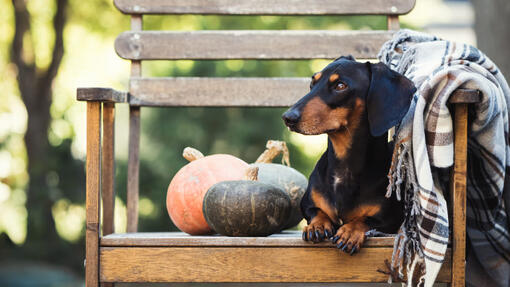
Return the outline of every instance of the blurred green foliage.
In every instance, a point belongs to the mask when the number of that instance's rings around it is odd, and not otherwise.
[[[51,161],[48,166],[47,180],[52,189],[47,192],[57,203],[52,208],[58,231],[67,242],[83,250],[84,222],[84,139],[85,133],[84,104],[75,101],[75,90],[78,86],[101,85],[125,90],[129,72],[128,63],[117,59],[113,52],[113,41],[120,32],[129,29],[129,17],[117,11],[110,0],[69,0],[68,19],[64,35],[66,51],[60,72],[54,83],[54,102],[51,109],[52,121],[49,133]],[[165,205],[166,189],[173,175],[187,162],[180,156],[184,147],[193,146],[205,154],[228,153],[252,163],[263,150],[268,139],[282,139],[288,142],[293,166],[308,177],[320,152],[286,130],[280,118],[283,109],[253,108],[142,108],[141,166],[140,171],[140,231],[166,231],[175,229],[167,214]],[[22,149],[23,125],[26,119],[15,83],[16,72],[9,63],[9,51],[14,29],[13,9],[9,0],[0,0],[0,6],[6,16],[0,24],[0,86],[8,95],[0,105],[0,115],[8,115],[0,127],[0,158],[7,153],[11,162],[18,162],[17,169],[11,168],[8,174],[0,173],[0,216],[10,215],[0,222],[0,234],[5,233],[17,244],[22,244],[25,232],[15,229],[26,224],[26,212],[22,209],[25,199],[22,190],[26,187],[27,175],[23,168],[26,155]],[[144,30],[212,30],[257,29],[262,30],[285,29],[385,29],[387,18],[380,16],[347,17],[271,16],[208,16],[187,15],[183,16],[144,16]],[[197,76],[282,77],[309,76],[329,63],[327,59],[306,61],[245,61],[239,60],[217,61],[163,61],[143,62],[144,76]],[[48,45],[53,37],[51,21],[55,9],[53,1],[30,1],[29,9],[32,16],[32,36],[36,49],[32,52],[37,66],[48,65],[51,49]],[[117,120],[117,161],[116,184],[117,200],[116,222],[118,231],[124,230],[127,171],[127,106],[119,106]],[[79,270],[82,263],[82,257],[71,254],[62,260]],[[2,193],[2,185],[7,186],[7,192]]]

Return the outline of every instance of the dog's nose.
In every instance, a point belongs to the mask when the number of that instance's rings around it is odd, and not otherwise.
[[[293,109],[289,109],[289,110],[285,112],[282,116],[282,118],[286,125],[290,127],[293,126],[294,126],[299,122],[301,115],[297,110]]]

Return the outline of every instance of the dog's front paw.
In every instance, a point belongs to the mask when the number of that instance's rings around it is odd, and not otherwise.
[[[331,238],[334,233],[334,228],[332,223],[328,216],[320,213],[313,218],[308,226],[304,227],[302,237],[303,240],[307,241],[320,242],[327,238]]]
[[[367,225],[362,222],[357,221],[353,221],[343,225],[337,232],[333,238],[332,243],[337,245],[337,249],[338,248],[347,253],[353,254],[359,251],[366,237],[365,234],[368,229]]]

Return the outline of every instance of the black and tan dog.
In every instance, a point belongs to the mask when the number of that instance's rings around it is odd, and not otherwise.
[[[409,107],[412,96],[416,89],[411,81],[381,63],[377,64],[356,62],[352,56],[338,58],[323,70],[313,75],[310,87],[310,92],[283,114],[283,120],[291,130],[305,135],[328,134],[328,147],[316,165],[310,177],[308,188],[301,202],[302,212],[308,223],[303,232],[303,240],[318,242],[328,238],[341,249],[352,254],[359,250],[365,239],[365,232],[374,229],[387,233],[395,233],[403,220],[403,205],[393,197],[389,199],[385,197],[388,180],[387,175],[391,161],[391,145],[387,140],[387,131],[402,120]]]

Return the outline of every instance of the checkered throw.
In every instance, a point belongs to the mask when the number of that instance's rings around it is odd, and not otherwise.
[[[401,30],[389,41],[384,44],[378,56],[382,62],[411,79],[418,88],[408,112],[398,128],[395,137],[395,150],[391,169],[387,196],[394,195],[404,200],[406,218],[396,239],[391,267],[401,275],[403,268],[407,268],[408,285],[432,286],[444,259],[449,236],[448,210],[444,195],[448,190],[448,167],[452,166],[454,157],[452,119],[446,104],[449,97],[457,88],[478,89],[482,94],[482,101],[472,107],[468,127],[467,225],[468,244],[472,252],[468,252],[468,270],[471,261],[481,262],[479,272],[485,272],[487,278],[492,278],[495,286],[510,286],[510,248],[509,223],[504,201],[510,194],[503,195],[506,171],[510,165],[509,124],[510,90],[506,81],[494,63],[480,51],[471,46],[442,40],[430,35],[410,30]],[[468,284],[473,274],[467,273]]]

